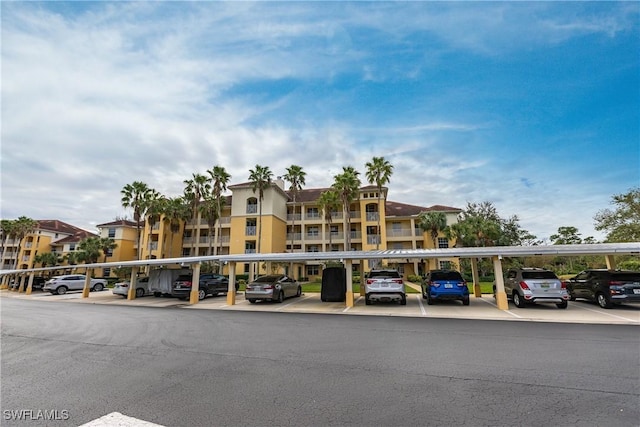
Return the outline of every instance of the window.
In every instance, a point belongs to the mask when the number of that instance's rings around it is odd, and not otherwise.
[[[109,228],[108,231],[108,237],[111,238],[115,238],[116,234],[116,229],[114,228]]]
[[[249,263],[245,263],[243,269],[243,270],[245,274],[249,274],[250,272],[250,265]]]
[[[448,248],[449,246],[449,242],[447,238],[438,238],[438,248]]]
[[[319,246],[317,245],[311,245],[307,246],[307,252],[319,252]]]
[[[104,268],[103,273],[104,276],[106,277],[110,276],[111,272],[111,268]]]
[[[71,251],[75,251],[76,247],[76,244],[74,243],[70,243],[69,246],[69,250]]]
[[[257,205],[257,199],[255,198],[251,198],[247,199],[246,213],[256,213],[258,212]]]
[[[318,265],[307,265],[306,268],[306,275],[309,276],[316,276],[320,274],[319,267]]]
[[[319,227],[317,226],[311,226],[307,227],[307,236],[319,236]]]

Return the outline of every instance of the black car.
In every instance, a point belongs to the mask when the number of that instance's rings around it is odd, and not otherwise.
[[[567,290],[572,301],[578,298],[581,298],[597,302],[600,307],[607,309],[622,303],[640,303],[640,271],[621,270],[591,269],[589,270],[584,270],[574,277],[565,282]]]
[[[226,294],[228,291],[229,281],[227,277],[219,274],[209,273],[200,274],[199,281],[199,300],[201,300],[208,296],[216,296],[221,293]],[[192,274],[182,274],[173,283],[171,293],[172,296],[182,299],[188,299],[192,288]]]
[[[46,281],[47,280],[43,277],[39,276],[34,276],[32,284],[32,290],[42,290],[43,287]],[[11,289],[18,289],[21,283],[21,279],[15,281],[10,284]],[[29,280],[28,276],[25,280],[24,290],[27,291],[26,290],[28,286],[28,280]]]

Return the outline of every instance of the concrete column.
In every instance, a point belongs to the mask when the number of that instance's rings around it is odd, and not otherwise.
[[[504,287],[504,283],[502,267],[501,262],[501,256],[494,256],[493,259],[494,272],[496,285],[496,303],[498,308],[502,310],[508,310],[508,302],[505,291]]]
[[[35,274],[33,271],[31,274],[30,272],[26,291],[26,295],[30,295],[32,292],[32,288]]]
[[[616,264],[615,260],[614,255],[605,255],[605,262],[606,260],[607,269],[608,269],[612,270],[616,268]]]
[[[25,286],[27,278],[26,274],[22,274],[20,277],[20,281],[18,289],[18,292],[21,293],[25,291]]]
[[[82,298],[88,298],[89,296],[91,285],[91,278],[93,273],[93,269],[89,268],[87,268],[85,282],[83,290]]]
[[[363,297],[365,296],[365,273],[364,268],[365,264],[365,260],[360,260],[359,267],[360,280],[359,289],[360,296]]]
[[[352,260],[348,259],[349,260],[345,260],[346,276],[346,307],[353,307],[354,305],[353,283],[352,264]]]
[[[129,287],[127,296],[127,300],[131,300],[135,299],[136,295],[136,282],[138,270],[139,266],[134,266],[133,265],[131,274]]]
[[[474,296],[477,297],[481,297],[482,295],[480,287],[479,279],[479,275],[477,263],[477,259],[475,258],[471,258],[472,278],[473,282]]]
[[[232,261],[229,265],[229,286],[227,294],[227,305],[236,305],[236,294],[235,290],[236,274],[236,263]]]
[[[190,304],[197,304],[199,300],[198,294],[199,292],[199,285],[200,267],[200,263],[195,263],[192,266],[193,275],[192,273],[192,287],[190,295]]]

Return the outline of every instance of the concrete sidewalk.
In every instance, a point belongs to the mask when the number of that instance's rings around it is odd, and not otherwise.
[[[478,298],[473,295],[469,306],[464,306],[458,301],[442,302],[428,307],[420,294],[407,294],[407,306],[402,306],[396,303],[380,303],[366,306],[363,298],[356,293],[356,300],[353,307],[346,307],[344,303],[336,302],[322,302],[319,293],[308,293],[299,298],[289,298],[281,304],[270,302],[249,303],[241,292],[237,294],[235,306],[228,306],[226,296],[210,297],[192,306],[186,301],[165,297],[143,297],[130,301],[118,295],[113,295],[111,290],[90,293],[89,298],[82,298],[82,292],[75,292],[62,295],[53,295],[35,290],[31,295],[19,294],[15,291],[1,290],[0,298],[16,298],[41,301],[152,307],[170,307],[203,310],[222,310],[303,313],[315,313],[345,315],[395,316],[433,318],[450,318],[490,320],[550,322],[596,324],[617,324],[640,325],[640,305],[624,305],[608,310],[602,309],[595,304],[584,301],[570,302],[567,309],[559,309],[553,304],[532,305],[522,309],[516,308],[511,302],[508,310],[499,310],[496,305],[493,296],[489,294]]]

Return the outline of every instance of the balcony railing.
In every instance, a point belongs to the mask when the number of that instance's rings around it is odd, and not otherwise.
[[[305,240],[321,240],[321,235],[318,233],[309,233],[305,235]]]
[[[359,231],[351,231],[350,234],[351,239],[361,239],[361,232]]]
[[[26,242],[24,248],[27,249],[31,248],[33,247],[33,243],[31,242]]]
[[[254,254],[256,253],[256,249],[245,249],[245,254]]]
[[[300,233],[287,233],[287,241],[296,240],[301,240],[302,236],[302,234]]]
[[[326,232],[325,235],[325,239],[328,240],[329,240],[330,237],[333,240],[339,240],[344,238],[344,234],[341,232]]]
[[[231,217],[223,217],[219,219],[220,224],[230,224],[231,222]]]
[[[412,231],[411,229],[388,229],[386,235],[388,237],[409,237],[413,236]]]
[[[381,240],[379,236],[377,235],[368,235],[367,238],[367,244],[371,244],[371,245],[375,244],[379,244]]]
[[[331,216],[332,220],[341,219],[343,218],[343,212],[331,212]]]
[[[245,235],[250,236],[255,236],[257,227],[255,226],[247,226],[245,230]]]
[[[157,250],[158,248],[158,242],[151,242],[149,245],[149,250]]]
[[[317,212],[307,212],[305,215],[305,219],[310,220],[308,219],[315,220],[320,219],[320,214]]]
[[[359,211],[350,211],[349,214],[350,218],[359,218],[361,216],[361,212]]]
[[[378,212],[367,212],[366,215],[366,220],[369,221],[377,221],[379,217]]]
[[[297,221],[301,220],[301,214],[297,213],[295,214],[287,214],[287,220],[290,221],[296,220]]]
[[[257,213],[258,211],[258,205],[247,205],[246,209],[246,213],[250,214]]]

